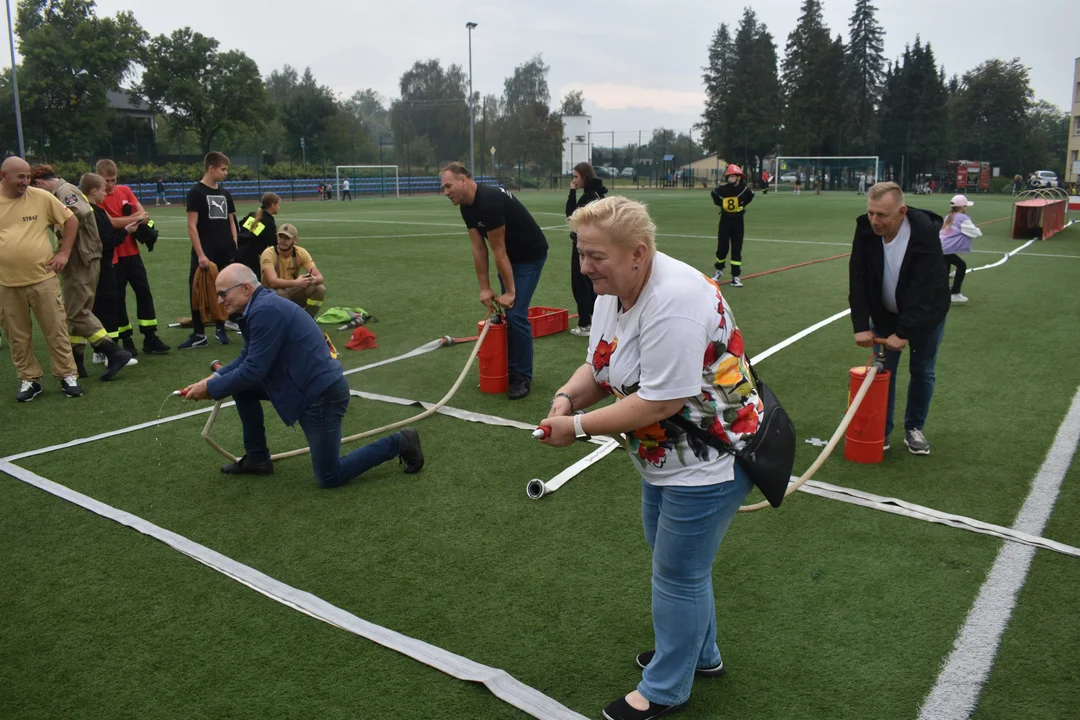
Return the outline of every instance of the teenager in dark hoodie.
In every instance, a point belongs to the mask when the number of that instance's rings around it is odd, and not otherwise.
[[[578,319],[578,326],[570,331],[572,335],[588,337],[590,333],[592,313],[596,295],[591,280],[581,273],[578,253],[576,233],[571,232],[572,246],[571,273],[571,285],[577,307]],[[582,162],[573,167],[573,176],[565,209],[567,217],[573,214],[576,210],[604,197],[608,191],[596,174],[591,164],[587,162]],[[577,196],[577,189],[583,190],[580,200]]]

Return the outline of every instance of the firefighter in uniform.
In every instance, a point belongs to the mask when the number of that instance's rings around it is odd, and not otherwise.
[[[718,185],[711,193],[714,204],[720,207],[721,216],[718,229],[718,242],[715,260],[715,273],[712,280],[718,281],[722,278],[726,259],[730,246],[732,283],[732,287],[743,287],[740,277],[741,273],[745,209],[753,201],[754,193],[747,184],[745,175],[739,166],[732,164],[727,167],[724,184]]]
[[[262,195],[259,210],[249,214],[241,221],[238,236],[235,262],[241,263],[252,269],[258,278],[260,274],[260,257],[266,249],[275,246],[277,239],[277,231],[275,217],[280,209],[281,197],[274,193],[269,192]]]
[[[161,341],[157,334],[157,322],[153,299],[145,267],[135,239],[130,233],[115,251],[114,267],[117,277],[118,306],[120,327],[118,333],[124,348],[134,356],[138,354],[133,338],[133,330],[128,316],[126,302],[126,289],[129,284],[136,295],[138,327],[143,337],[143,352],[150,354],[164,354],[171,348]],[[117,167],[111,159],[101,159],[96,163],[95,172],[106,180],[106,197],[102,206],[110,216],[114,229],[122,230],[134,221],[142,221],[148,219],[144,209],[129,187],[117,184]]]
[[[127,365],[132,355],[115,344],[93,311],[102,255],[102,244],[92,208],[80,189],[55,175],[53,168],[48,165],[39,165],[31,168],[31,181],[33,186],[51,193],[78,218],[78,230],[75,244],[68,261],[61,273],[61,291],[66,314],[72,353],[81,378],[88,377],[85,365],[85,348],[88,341],[96,352],[106,355],[108,364],[100,380],[109,380]]]

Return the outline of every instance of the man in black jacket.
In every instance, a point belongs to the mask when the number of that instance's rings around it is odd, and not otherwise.
[[[856,345],[871,348],[875,337],[886,339],[886,366],[890,374],[885,446],[888,450],[893,423],[896,377],[901,351],[910,344],[909,370],[911,375],[904,421],[906,446],[912,454],[929,455],[930,447],[923,432],[935,384],[934,368],[950,303],[950,289],[939,236],[942,218],[934,213],[906,207],[902,190],[896,183],[885,182],[874,185],[868,192],[868,212],[858,218],[849,265],[849,301]]]

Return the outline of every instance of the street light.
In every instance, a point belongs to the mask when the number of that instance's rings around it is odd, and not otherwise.
[[[25,158],[25,151],[20,108],[19,93],[18,88],[12,19],[11,14],[10,0],[5,0],[7,14],[11,60],[12,65],[11,70],[11,75],[14,103],[19,150],[19,156]]]
[[[468,31],[469,53],[469,104],[470,138],[470,171],[475,172],[474,124],[474,111],[472,73],[471,40],[471,35],[472,31],[478,24],[474,22],[467,22],[466,27]]]

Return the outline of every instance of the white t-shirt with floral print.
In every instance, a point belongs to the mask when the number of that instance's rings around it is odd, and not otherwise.
[[[716,283],[690,266],[658,252],[654,258],[651,276],[633,307],[622,313],[617,295],[598,296],[594,308],[587,359],[597,384],[620,400],[636,391],[643,400],[658,401],[687,398],[680,413],[704,431],[739,449],[756,433],[763,409],[745,360],[743,339]],[[629,438],[630,455],[645,481],[658,486],[703,486],[734,480],[733,455],[717,450],[667,420],[633,432]]]

